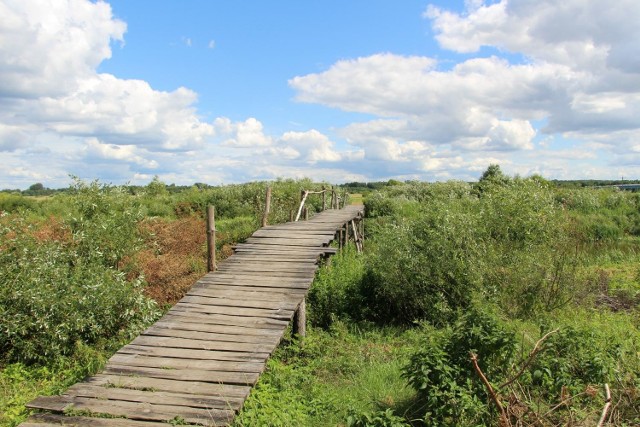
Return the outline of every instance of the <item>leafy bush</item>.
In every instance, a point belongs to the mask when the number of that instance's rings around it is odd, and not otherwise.
[[[450,328],[427,334],[420,349],[414,353],[404,371],[403,375],[417,392],[424,409],[424,420],[427,425],[455,426],[460,425],[491,425],[491,413],[487,405],[488,396],[483,384],[478,380],[470,359],[470,353],[476,354],[481,368],[494,382],[504,377],[515,352],[515,336],[504,327],[501,322],[491,315],[473,309],[464,315]]]
[[[15,212],[21,209],[26,210],[32,210],[36,209],[37,203],[35,200],[16,194],[0,193],[0,212],[6,212],[10,213]]]
[[[117,187],[101,184],[96,181],[89,183],[76,179],[73,186],[70,201],[73,214],[65,220],[72,234],[74,242],[74,253],[78,257],[77,262],[100,263],[107,267],[118,268],[123,260],[133,254],[140,249],[142,242],[137,225],[142,218],[142,211],[137,199],[130,197],[122,187]]]
[[[128,282],[122,273],[96,262],[79,262],[78,254],[67,249],[59,242],[40,242],[17,230],[14,237],[7,236],[9,230],[4,229],[0,254],[0,330],[2,337],[0,352],[6,361],[39,362],[45,363],[58,355],[67,355],[73,352],[77,341],[94,344],[100,341],[123,333],[133,326],[140,326],[151,321],[156,313],[154,304],[140,293],[142,285],[141,281]]]
[[[347,417],[347,427],[405,427],[410,425],[406,423],[405,419],[394,414],[391,409],[360,413],[356,411],[352,411]]]
[[[362,300],[360,288],[364,272],[364,257],[356,252],[353,246],[349,245],[338,254],[331,258],[331,264],[320,269],[308,294],[309,317],[312,324],[326,328],[330,326],[335,319],[358,319],[362,317],[361,312],[366,309]]]
[[[71,239],[38,239],[38,229],[15,216],[4,216],[0,233],[0,330],[1,334],[0,352],[5,361],[39,362],[44,363],[60,355],[73,354],[77,341],[93,344],[115,337],[146,325],[159,314],[153,302],[142,295],[143,278],[128,279],[121,269],[141,244],[137,225],[140,215],[137,204],[122,189],[76,181],[69,201],[74,213],[64,222],[70,233]]]
[[[367,268],[361,291],[374,319],[380,322],[390,321],[405,323],[420,319],[426,319],[436,323],[446,322],[457,309],[468,306],[474,289],[480,284],[483,269],[482,242],[477,235],[479,216],[472,198],[464,198],[445,203],[437,201],[430,203],[420,219],[399,221],[397,226],[388,226],[376,236],[376,244],[367,261]],[[370,252],[373,245],[368,245]]]

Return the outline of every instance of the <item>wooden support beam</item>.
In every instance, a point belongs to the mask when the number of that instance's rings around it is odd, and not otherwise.
[[[262,220],[262,227],[266,227],[268,224],[268,216],[270,212],[271,198],[272,189],[269,185],[266,190],[266,196],[264,214]]]
[[[306,337],[306,300],[307,299],[303,298],[294,315],[293,323],[292,328],[293,326],[293,333],[301,337]]]
[[[207,235],[208,271],[212,272],[216,270],[216,245],[215,222],[215,210],[214,206],[207,206]]]

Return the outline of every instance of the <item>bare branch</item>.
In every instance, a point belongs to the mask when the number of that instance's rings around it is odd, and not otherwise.
[[[482,371],[478,364],[477,354],[470,353],[470,358],[473,364],[475,370],[477,374],[478,374],[489,393],[491,398],[500,412],[500,418],[501,422],[500,425],[506,427],[512,427],[506,412],[495,391],[490,383]]]
[[[542,350],[541,345],[547,338],[553,334],[558,332],[559,330],[557,327],[557,329],[550,331],[537,341],[534,347],[527,358],[525,362],[521,367],[517,374],[509,380],[503,384],[498,387],[503,388],[511,384],[517,380],[525,371],[528,367],[533,361],[536,355]]]
[[[607,383],[604,384],[606,400],[604,401],[606,402],[604,407],[602,411],[601,417],[597,425],[597,427],[603,427],[607,417],[607,415],[609,410],[612,402],[611,395],[609,387]]]

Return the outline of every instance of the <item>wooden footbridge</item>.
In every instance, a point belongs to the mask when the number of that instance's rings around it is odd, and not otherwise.
[[[40,411],[23,423],[23,427],[64,426],[132,427],[167,427],[167,423],[186,425],[224,426],[229,424],[246,399],[297,310],[304,310],[304,298],[314,278],[319,258],[336,252],[329,245],[337,236],[344,242],[344,234],[359,237],[357,224],[363,214],[361,206],[349,206],[343,209],[327,210],[306,221],[263,227],[244,243],[237,245],[234,254],[221,264],[218,270],[202,277],[184,297],[157,322],[111,357],[102,372],[70,387],[63,395],[37,398],[27,406]]]

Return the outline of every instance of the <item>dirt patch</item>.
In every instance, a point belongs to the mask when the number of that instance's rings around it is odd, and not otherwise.
[[[193,215],[176,220],[152,219],[143,221],[140,225],[141,230],[145,238],[146,249],[137,254],[137,263],[148,284],[144,293],[161,304],[175,304],[206,271],[206,246],[205,221]]]

